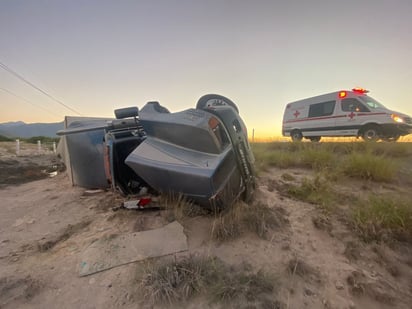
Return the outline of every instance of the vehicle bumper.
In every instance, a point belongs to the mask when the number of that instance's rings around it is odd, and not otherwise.
[[[381,126],[383,131],[382,134],[385,135],[400,135],[402,136],[407,135],[412,133],[412,125],[406,124],[385,124]]]

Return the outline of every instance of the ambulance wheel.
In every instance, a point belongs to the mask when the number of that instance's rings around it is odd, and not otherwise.
[[[296,142],[300,142],[301,141],[303,137],[302,133],[298,130],[295,130],[291,132],[291,135],[292,141]]]
[[[197,102],[196,109],[208,110],[206,109],[215,106],[230,106],[235,109],[238,114],[239,112],[238,108],[234,102],[227,98],[223,96],[215,94],[210,94],[202,96]]]
[[[362,131],[361,136],[362,134],[362,137],[365,141],[374,142],[378,141],[380,138],[380,129],[378,125],[367,125]]]
[[[322,139],[321,138],[320,136],[316,136],[312,137],[309,137],[310,141],[313,142],[318,142]]]

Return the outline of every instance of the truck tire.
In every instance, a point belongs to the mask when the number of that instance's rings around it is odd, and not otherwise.
[[[197,109],[207,110],[208,107],[213,106],[213,102],[211,106],[209,100],[215,100],[217,101],[216,106],[223,105],[231,106],[231,107],[235,109],[238,114],[239,112],[238,108],[234,102],[227,98],[223,96],[215,94],[209,94],[203,96],[199,99],[197,103],[196,108]]]
[[[291,135],[292,141],[296,142],[300,142],[301,141],[303,137],[302,133],[298,130],[293,130],[291,133]]]
[[[368,125],[360,132],[362,132],[361,135],[364,141],[373,142],[375,142],[379,140],[380,138],[380,133],[381,131],[379,126],[378,125],[370,124],[372,125]]]

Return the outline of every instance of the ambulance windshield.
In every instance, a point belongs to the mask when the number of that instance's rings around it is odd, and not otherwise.
[[[373,109],[386,109],[386,107],[371,97],[366,95],[364,96],[359,96],[358,99],[362,101],[362,102],[368,106],[368,108]]]

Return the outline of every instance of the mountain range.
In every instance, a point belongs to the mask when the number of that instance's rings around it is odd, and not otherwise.
[[[27,124],[21,121],[16,122],[0,123],[0,135],[2,135],[11,138],[18,138],[16,137],[24,138],[28,138],[36,136],[57,137],[56,132],[64,128],[64,122],[52,123],[33,123]]]

